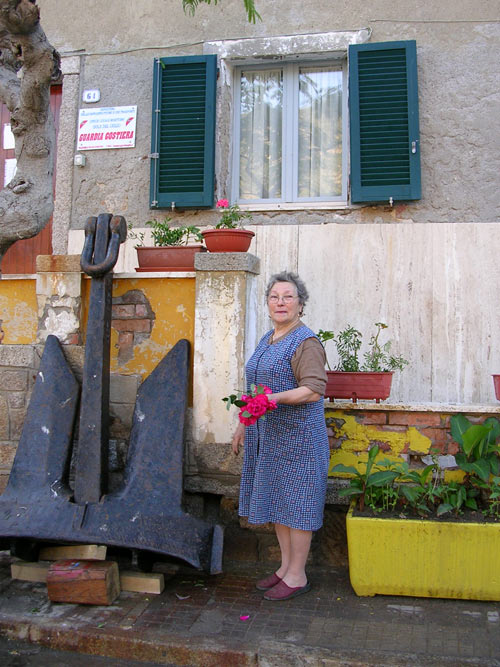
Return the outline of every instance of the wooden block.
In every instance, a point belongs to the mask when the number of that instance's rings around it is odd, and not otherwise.
[[[49,563],[29,562],[19,561],[11,564],[11,577],[14,579],[33,582],[46,582],[47,574],[49,567]]]
[[[120,593],[120,580],[117,562],[105,561],[90,561],[70,559],[51,563],[47,575],[48,598],[53,601],[85,604],[108,605],[112,603]]]
[[[82,559],[83,560],[105,560],[106,558],[107,546],[89,545],[68,545],[66,546],[53,546],[45,547],[40,550],[39,559],[44,560]]]
[[[140,592],[144,593],[159,594],[164,590],[164,575],[161,573],[146,573],[130,571],[122,571],[120,574],[120,586],[122,591]]]

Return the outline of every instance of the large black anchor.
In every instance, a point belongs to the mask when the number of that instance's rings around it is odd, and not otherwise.
[[[64,356],[56,336],[48,336],[7,488],[0,498],[0,541],[21,557],[34,557],[39,540],[105,544],[138,550],[144,562],[155,553],[177,557],[196,567],[215,573],[221,571],[223,536],[222,528],[193,517],[182,510],[183,449],[189,373],[189,342],[181,339],[142,384],[137,395],[123,484],[117,492],[107,493],[108,428],[109,414],[109,353],[110,343],[112,271],[118,256],[119,247],[126,237],[126,225],[123,217],[103,213],[97,218],[89,218],[85,228],[86,237],[81,259],[82,269],[92,277],[79,425],[79,436],[75,457],[74,493],[68,485],[73,433],[80,392],[80,388]]]

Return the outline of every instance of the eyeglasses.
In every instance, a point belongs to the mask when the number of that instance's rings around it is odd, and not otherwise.
[[[273,304],[277,304],[280,300],[285,304],[289,304],[295,299],[299,297],[297,296],[287,295],[283,296],[271,295],[268,298],[268,302]]]

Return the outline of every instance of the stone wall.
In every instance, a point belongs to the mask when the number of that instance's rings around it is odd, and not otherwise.
[[[34,345],[0,345],[0,494],[5,489],[23,425],[30,394],[33,387],[39,365],[39,352]]]

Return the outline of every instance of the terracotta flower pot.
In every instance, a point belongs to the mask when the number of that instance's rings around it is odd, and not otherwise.
[[[201,232],[207,248],[209,252],[247,252],[250,246],[252,238],[256,235],[253,231],[242,229],[212,229]]]
[[[325,392],[325,398],[336,399],[351,399],[355,404],[358,399],[374,400],[378,403],[383,400],[389,397],[391,388],[393,372],[359,372],[327,371],[327,384]]]
[[[139,272],[160,271],[194,271],[194,258],[197,253],[207,251],[200,243],[195,245],[177,246],[147,247],[136,247],[139,265],[135,270]]]
[[[500,401],[500,374],[494,374],[492,375],[493,379],[496,399]]]

